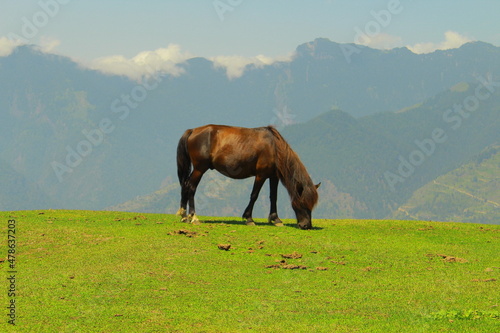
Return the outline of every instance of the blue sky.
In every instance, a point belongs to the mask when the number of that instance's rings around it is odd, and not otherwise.
[[[7,37],[11,40],[16,36],[23,38],[25,42],[39,45],[47,51],[68,56],[83,63],[92,63],[98,58],[120,56],[122,61],[132,58],[145,51],[152,51],[176,45],[176,51],[185,56],[221,57],[226,56],[254,57],[260,55],[271,57],[289,56],[298,45],[322,37],[338,42],[347,43],[359,41],[376,48],[389,48],[403,46],[414,47],[415,52],[429,52],[437,48],[453,47],[469,40],[479,40],[500,46],[500,0],[467,1],[463,0],[375,0],[369,1],[335,0],[193,0],[189,1],[131,0],[30,0],[22,1],[0,0],[0,51],[5,46]],[[360,32],[372,35],[369,39],[357,38]]]

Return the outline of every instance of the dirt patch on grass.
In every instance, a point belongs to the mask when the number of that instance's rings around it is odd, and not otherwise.
[[[365,267],[360,269],[363,271],[368,272],[373,271],[377,271],[381,270],[380,268],[369,266]]]
[[[426,226],[422,228],[417,229],[420,231],[429,231],[434,230],[434,227],[432,226]]]
[[[469,261],[465,259],[453,256],[446,255],[444,254],[428,254],[425,256],[430,257],[438,257],[442,258],[443,261],[451,263],[466,263]]]
[[[168,235],[184,235],[187,237],[191,238],[199,235],[198,233],[194,231],[190,231],[186,229],[182,229],[174,231],[168,233]]]
[[[290,264],[286,264],[282,266],[282,269],[307,269],[307,266],[302,265]]]
[[[303,257],[303,255],[299,253],[294,251],[293,253],[287,254],[281,254],[281,258],[285,258],[280,260],[276,260],[277,263],[275,264],[265,266],[265,268],[285,269],[289,269],[293,270],[297,269],[304,270],[308,269],[308,267],[304,265],[291,263],[288,263],[285,259],[299,259]],[[325,267],[320,266],[322,267],[316,267],[315,269],[321,271],[325,271],[329,269]],[[314,269],[309,269],[309,271],[313,271]],[[270,256],[272,255],[268,255],[266,256]]]
[[[289,254],[281,254],[282,257],[286,259],[297,259],[302,258],[303,255],[294,251],[293,253]]]
[[[496,282],[497,280],[493,278],[489,278],[491,279],[476,279],[470,280],[473,282]]]
[[[280,263],[265,266],[265,268],[287,269],[307,269],[307,266],[302,265],[290,264],[285,261],[286,260],[282,260],[278,262]]]
[[[231,247],[231,244],[218,244],[218,249],[226,251],[229,251]]]
[[[455,263],[453,262],[463,263],[467,263],[468,261],[468,260],[461,258],[447,255],[441,254],[436,255],[440,257],[446,262]]]

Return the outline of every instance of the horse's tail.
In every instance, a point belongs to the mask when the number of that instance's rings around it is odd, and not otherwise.
[[[191,160],[188,152],[187,145],[187,141],[192,132],[192,129],[187,129],[179,141],[177,149],[177,171],[180,185],[182,187],[184,183],[188,180],[191,172]]]

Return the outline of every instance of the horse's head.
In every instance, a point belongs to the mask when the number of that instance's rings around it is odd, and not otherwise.
[[[304,230],[312,228],[312,218],[311,214],[312,210],[316,204],[318,196],[317,195],[317,190],[321,184],[321,183],[310,187],[310,192],[311,190],[315,194],[309,195],[312,199],[307,200],[303,200],[297,201],[292,203],[292,206],[295,212],[297,219],[297,224],[299,228]],[[304,191],[301,191],[300,196],[304,196]]]
[[[298,209],[294,209],[296,214],[297,220],[297,226],[301,229],[305,230],[313,228],[312,227],[311,214],[311,210],[310,210],[306,208],[296,208]]]

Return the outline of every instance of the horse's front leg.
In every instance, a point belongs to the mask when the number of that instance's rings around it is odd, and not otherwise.
[[[270,212],[269,216],[268,221],[276,226],[283,226],[282,222],[279,218],[277,212],[277,197],[279,180],[278,177],[274,176],[275,177],[271,177],[269,182],[270,186]]]
[[[253,187],[250,198],[250,201],[244,212],[243,217],[246,221],[247,226],[248,225],[255,225],[252,216],[253,209],[255,202],[257,199],[261,189],[266,179],[266,178],[256,175]]]

